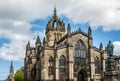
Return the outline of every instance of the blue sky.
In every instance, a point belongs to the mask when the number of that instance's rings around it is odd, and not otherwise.
[[[79,28],[80,26],[83,31],[87,32],[88,28],[89,24],[90,25],[92,29],[93,39],[93,45],[97,47],[99,47],[100,42],[102,42],[105,48],[109,40],[111,40],[115,46],[114,50],[114,54],[116,55],[120,55],[120,50],[119,52],[120,46],[120,19],[120,1],[118,0],[90,0],[92,1],[86,0],[37,0],[18,0],[16,3],[16,0],[10,0],[12,1],[7,0],[5,3],[5,0],[1,0],[0,3],[0,80],[5,79],[9,73],[9,69],[11,60],[13,60],[14,69],[15,71],[24,65],[24,60],[26,44],[27,44],[28,40],[30,40],[31,46],[34,47],[36,38],[39,34],[41,40],[42,40],[45,34],[45,30],[47,22],[52,17],[54,8],[54,4],[56,4],[57,11],[57,15],[61,18],[60,19],[64,21],[66,25],[66,27],[69,22],[71,24],[72,30],[73,31]],[[73,5],[75,6],[70,6]]]

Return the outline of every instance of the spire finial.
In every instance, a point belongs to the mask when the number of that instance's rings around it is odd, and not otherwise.
[[[56,6],[54,6],[54,16],[56,16]]]

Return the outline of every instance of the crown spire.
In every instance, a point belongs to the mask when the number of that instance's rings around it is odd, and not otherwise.
[[[56,5],[54,8],[54,16],[56,16],[56,10],[57,12],[56,7]]]

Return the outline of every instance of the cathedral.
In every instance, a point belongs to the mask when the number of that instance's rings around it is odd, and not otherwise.
[[[75,31],[71,31],[71,26],[69,22],[66,28],[65,25],[65,24],[57,15],[56,8],[54,8],[54,12],[52,17],[50,19],[46,25],[46,29],[45,36],[42,42],[38,36],[35,43],[35,47],[31,47],[29,41],[28,44],[26,46],[26,50],[24,62],[24,69],[25,67],[24,75],[25,81],[103,81],[104,77],[105,69],[105,61],[107,58],[107,51],[103,49],[103,46],[101,42],[99,48],[96,48],[93,44],[92,31],[90,26],[88,27],[88,31],[87,33],[83,31],[79,28]],[[67,33],[66,31],[67,28]]]

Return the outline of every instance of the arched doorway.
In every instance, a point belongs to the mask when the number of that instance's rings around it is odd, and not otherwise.
[[[86,81],[87,74],[83,71],[80,71],[78,74],[78,81]]]

